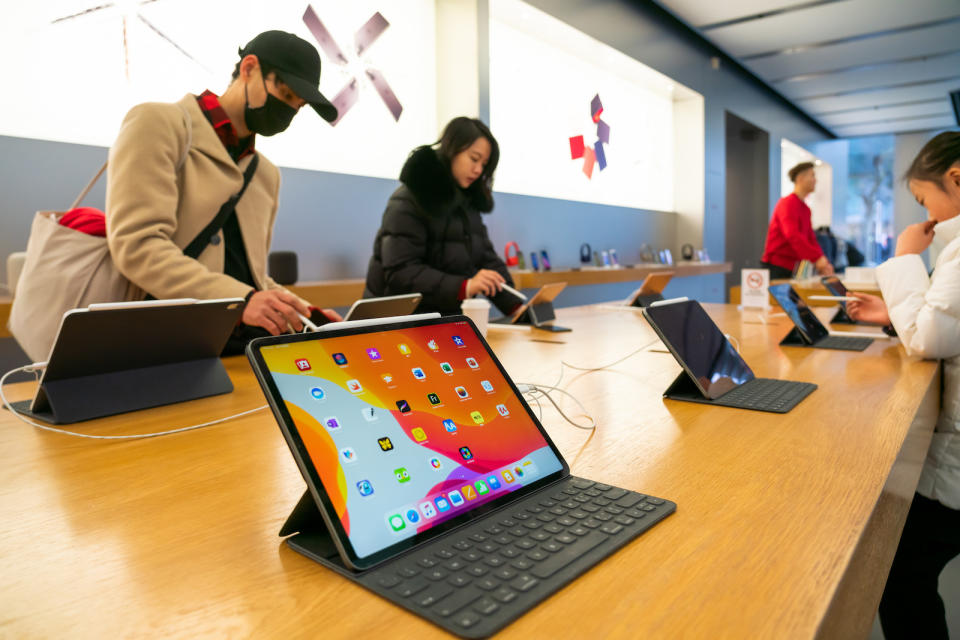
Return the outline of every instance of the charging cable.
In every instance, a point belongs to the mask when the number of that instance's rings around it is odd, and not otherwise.
[[[540,403],[540,398],[546,398],[567,422],[575,427],[586,430],[594,430],[598,425],[597,421],[588,413],[582,404],[573,395],[566,391],[555,386],[541,385],[530,383],[518,383],[518,388],[524,396],[536,402],[538,406],[539,414],[538,419],[542,419],[542,407]],[[560,408],[558,404],[551,395],[550,391],[556,392],[565,395],[574,401],[581,410],[581,415],[585,417],[589,420],[589,424],[582,424],[574,421]]]
[[[17,412],[7,399],[3,391],[3,387],[9,377],[14,374],[20,372],[34,373],[35,377],[45,368],[46,362],[41,362],[19,367],[7,372],[0,377],[0,399],[5,407],[21,421],[39,429],[56,433],[84,438],[100,440],[129,440],[156,437],[194,430],[222,423],[266,409],[269,405],[264,405],[229,416],[200,424],[154,433],[112,436],[101,436],[74,432],[41,424],[30,419]]]

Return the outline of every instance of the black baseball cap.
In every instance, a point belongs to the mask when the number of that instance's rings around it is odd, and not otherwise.
[[[311,105],[322,118],[329,122],[336,120],[338,113],[336,108],[318,89],[321,70],[320,56],[314,46],[294,34],[277,30],[260,33],[238,52],[241,58],[251,54],[276,69],[281,80],[301,98]]]

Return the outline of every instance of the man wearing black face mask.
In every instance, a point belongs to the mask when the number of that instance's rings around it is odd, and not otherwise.
[[[187,95],[177,103],[145,103],[130,110],[110,151],[107,192],[107,236],[113,261],[131,283],[128,299],[241,297],[247,300],[240,327],[228,347],[232,352],[243,348],[243,342],[258,333],[277,334],[303,328],[298,315],[310,316],[310,305],[273,282],[266,274],[266,262],[278,201],[279,173],[276,167],[254,149],[256,134],[272,136],[285,130],[300,108],[308,104],[325,120],[334,121],[338,110],[319,92],[320,59],[314,46],[292,34],[270,30],[259,35],[242,49],[230,85],[220,97],[207,90],[199,96]],[[220,229],[206,229],[222,210]]]

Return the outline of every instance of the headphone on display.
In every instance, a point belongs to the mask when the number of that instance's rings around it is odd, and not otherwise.
[[[580,260],[581,264],[590,264],[592,260],[592,253],[591,246],[587,243],[582,243],[580,247]]]
[[[693,259],[695,251],[692,244],[687,243],[682,245],[681,250],[681,254],[683,259],[688,261]]]
[[[511,241],[506,244],[505,249],[505,263],[507,267],[518,266],[519,260],[519,248],[517,243]],[[514,252],[512,256],[510,253],[511,247]]]

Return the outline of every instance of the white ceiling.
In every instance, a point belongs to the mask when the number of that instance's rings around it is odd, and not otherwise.
[[[839,137],[844,137],[957,127],[947,93],[960,89],[960,0],[728,0],[719,3],[702,0],[657,0],[659,3]]]

